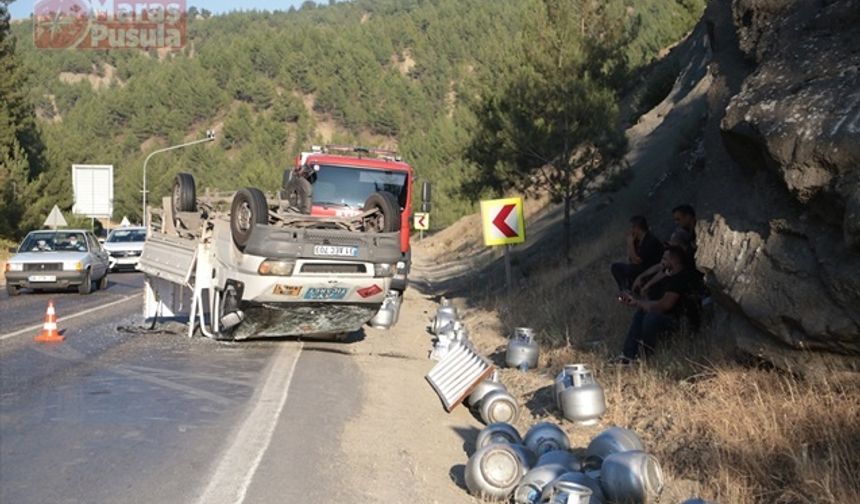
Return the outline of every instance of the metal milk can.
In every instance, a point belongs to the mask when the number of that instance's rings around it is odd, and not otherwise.
[[[523,371],[537,367],[539,354],[539,346],[534,337],[534,329],[526,327],[517,327],[508,344],[506,352],[506,366],[513,368],[517,368]]]
[[[557,403],[565,418],[582,425],[594,425],[606,409],[604,392],[602,388],[596,381],[590,368],[584,364],[566,365],[556,379],[555,386]]]
[[[656,502],[663,488],[663,473],[655,457],[642,451],[634,450],[609,455],[603,462],[601,470],[601,484],[606,495],[613,502],[637,504],[647,504]]]

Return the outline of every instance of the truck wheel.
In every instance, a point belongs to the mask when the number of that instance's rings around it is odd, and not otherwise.
[[[284,185],[284,198],[288,203],[289,206],[297,208],[303,214],[310,214],[312,209],[312,197],[313,191],[311,183],[306,179],[299,175],[295,175]]]
[[[246,188],[236,192],[231,206],[230,223],[232,238],[238,249],[243,250],[250,238],[253,230],[258,225],[268,223],[268,205],[265,196],[258,188]]]
[[[172,196],[172,205],[174,213],[183,212],[192,212],[196,210],[196,186],[194,178],[190,173],[178,173],[174,181]]]
[[[21,287],[16,285],[7,284],[6,287],[7,294],[11,297],[19,295],[21,290]]]
[[[399,231],[401,227],[401,213],[399,204],[396,198],[392,193],[385,191],[379,191],[370,195],[366,201],[363,207],[365,211],[376,209],[380,211],[369,218],[369,227],[368,231],[385,233]]]
[[[86,295],[90,294],[92,291],[92,280],[90,271],[87,271],[82,282],[78,287],[79,294]]]

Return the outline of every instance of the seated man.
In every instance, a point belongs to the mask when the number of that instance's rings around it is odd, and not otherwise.
[[[691,251],[694,256],[697,248],[696,237],[696,214],[694,208],[688,204],[683,204],[676,207],[672,210],[673,219],[678,227],[689,233],[688,242],[688,246],[691,250]]]
[[[627,245],[628,263],[617,262],[611,265],[611,272],[620,290],[624,291],[630,288],[632,282],[644,271],[659,263],[663,248],[659,240],[650,232],[646,219],[641,216],[635,216],[630,219],[630,226],[627,237]]]
[[[655,299],[652,287],[659,284],[666,276],[665,272],[668,266],[663,259],[659,263],[646,270],[637,276],[633,283],[631,288],[633,292],[641,295],[650,299]],[[691,244],[692,236],[684,229],[678,226],[672,234],[666,246],[668,247],[675,246],[684,250],[687,255],[686,260],[686,264],[690,267],[695,267],[695,262],[694,251]],[[661,292],[657,297],[661,297]]]
[[[655,347],[658,337],[676,331],[679,326],[679,322],[689,307],[688,298],[696,291],[701,280],[701,275],[687,261],[688,254],[680,247],[672,246],[665,251],[663,260],[667,267],[666,278],[661,282],[662,293],[659,299],[649,300],[625,292],[619,297],[620,301],[637,309],[635,313],[626,337],[622,354],[615,360],[620,364],[629,364],[639,356],[639,346],[643,346],[646,352],[652,351]]]

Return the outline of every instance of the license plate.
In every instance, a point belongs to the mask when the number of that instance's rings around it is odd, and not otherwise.
[[[30,282],[56,282],[56,276],[52,275],[32,275],[28,277]]]
[[[358,247],[337,246],[321,245],[316,245],[314,248],[314,255],[321,256],[355,257],[358,255]]]
[[[330,288],[308,288],[304,295],[304,299],[309,300],[339,300],[344,298],[348,292],[348,288],[332,287]]]

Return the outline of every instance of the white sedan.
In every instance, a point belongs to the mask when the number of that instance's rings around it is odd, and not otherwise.
[[[93,283],[97,282],[99,288],[107,288],[108,255],[91,232],[87,230],[40,230],[30,232],[24,239],[16,254],[10,258],[5,267],[6,287],[8,294],[12,296],[19,294],[22,288],[37,290],[76,287],[81,294],[88,294],[92,291]]]
[[[135,269],[139,261],[146,238],[146,227],[121,227],[111,231],[103,245],[106,250],[109,254],[110,267],[113,272],[124,268]]]

